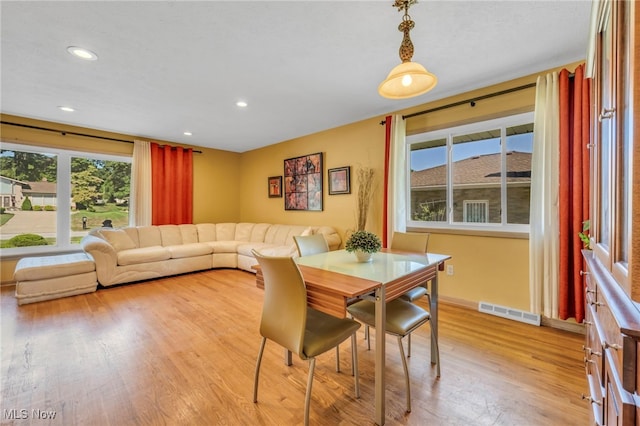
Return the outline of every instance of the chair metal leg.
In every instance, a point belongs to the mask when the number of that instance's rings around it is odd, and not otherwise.
[[[336,348],[336,372],[340,373],[340,360],[339,349],[339,345],[337,345]]]
[[[357,334],[353,333],[351,338],[352,354],[352,375],[354,376],[355,384],[355,394],[356,398],[360,398],[359,380],[358,365],[358,357],[356,339],[356,335]]]
[[[367,350],[370,350],[370,327],[367,325],[365,325],[365,338],[367,342]]]
[[[259,374],[263,352],[265,347],[266,339],[267,338],[263,337],[262,340],[256,364],[255,370],[254,383],[253,402],[256,403],[257,401],[258,384]]]
[[[406,337],[408,337],[408,346],[407,357],[410,357],[411,355],[411,334],[410,334]]]
[[[402,337],[397,336],[398,343],[401,357],[405,375],[406,391],[406,411],[407,413],[411,412],[411,401],[410,386],[410,382],[408,368],[406,360],[402,343]]]
[[[314,371],[315,367],[315,358],[311,358],[309,361],[309,370],[307,386],[305,400],[304,421],[304,425],[307,426],[309,425],[309,421],[310,401],[312,388]]]
[[[433,326],[432,328],[430,323],[431,333],[431,344],[435,346],[436,352],[436,359],[437,377],[438,379],[441,375],[440,362],[439,350],[439,346],[434,332]]]

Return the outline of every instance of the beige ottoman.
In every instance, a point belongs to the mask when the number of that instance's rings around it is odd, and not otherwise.
[[[86,253],[74,253],[70,254],[42,257],[35,257],[23,258],[18,261],[14,274],[16,282],[16,298],[19,305],[69,296],[97,291],[97,276],[95,270],[95,264],[92,258]]]

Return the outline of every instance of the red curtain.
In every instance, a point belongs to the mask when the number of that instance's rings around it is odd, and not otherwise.
[[[152,225],[175,224],[183,224],[192,223],[193,211],[193,195],[192,191],[193,181],[193,174],[192,149],[187,149],[180,147],[162,146],[151,142],[152,180]]]
[[[562,70],[559,75],[560,150],[559,155],[560,174],[559,179],[559,215],[560,241],[559,278],[559,318],[564,319],[574,317],[579,324],[584,320],[584,290],[583,277],[579,274],[583,267],[583,259],[581,253],[583,246],[577,234],[582,231],[583,223],[589,216],[589,151],[587,146],[590,142],[590,80],[584,78],[584,63],[576,69],[572,79],[566,69]]]
[[[385,119],[385,148],[384,171],[384,180],[383,203],[383,218],[382,223],[383,227],[382,234],[382,246],[386,248],[388,245],[388,190],[389,183],[390,159],[391,133],[393,117],[388,115]]]

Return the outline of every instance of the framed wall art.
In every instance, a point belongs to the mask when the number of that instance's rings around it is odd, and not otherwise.
[[[351,194],[350,187],[350,166],[347,166],[330,169],[328,171],[328,191],[329,195],[347,194]]]
[[[268,178],[268,194],[269,198],[282,198],[282,176],[273,176]]]
[[[284,198],[285,210],[296,210],[319,211],[323,210],[323,153],[316,153],[284,160]]]

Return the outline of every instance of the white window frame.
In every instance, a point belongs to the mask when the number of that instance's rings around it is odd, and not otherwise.
[[[7,248],[0,249],[0,258],[37,254],[75,252],[81,250],[79,243],[71,243],[71,158],[81,158],[132,163],[132,156],[97,153],[62,149],[53,147],[2,142],[2,149],[40,154],[55,154],[57,158],[57,175],[56,238],[56,245]],[[129,215],[133,215],[133,211],[130,207]]]
[[[530,229],[530,224],[511,224],[506,222],[507,195],[506,156],[507,151],[506,142],[506,134],[504,129],[515,126],[534,122],[534,112],[529,112],[444,129],[407,136],[406,163],[407,170],[411,169],[411,145],[429,140],[446,139],[447,143],[446,147],[447,155],[446,163],[447,171],[447,220],[442,222],[416,221],[411,219],[411,173],[406,173],[406,212],[407,227],[425,229],[434,231],[443,230],[450,230],[481,234],[485,232],[511,234],[517,237],[528,237]],[[501,223],[454,222],[452,204],[453,196],[452,173],[452,159],[453,137],[457,135],[475,133],[498,128],[502,129],[501,134],[501,185]]]

